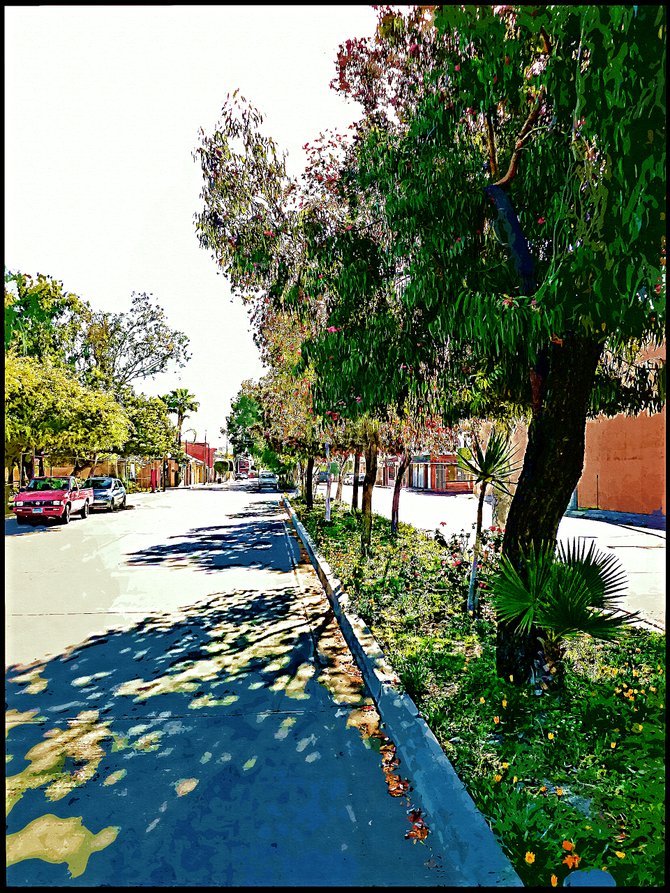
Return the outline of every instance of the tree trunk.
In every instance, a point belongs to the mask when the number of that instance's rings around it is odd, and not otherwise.
[[[537,548],[544,543],[555,545],[559,525],[583,471],[586,421],[596,368],[604,346],[591,339],[567,335],[561,344],[552,344],[548,374],[528,428],[528,441],[522,470],[508,516],[503,542],[503,552],[519,571],[521,564],[521,552],[528,550],[531,543]],[[518,683],[530,678],[539,649],[536,630],[523,639],[515,635],[509,624],[499,624],[497,634],[497,672],[503,679],[511,675]]]
[[[360,470],[360,460],[361,456],[360,452],[356,452],[354,458],[354,469],[353,473],[354,477],[353,482],[352,505],[352,511],[358,509],[359,479],[358,481]]]
[[[306,507],[311,510],[313,507],[313,479],[314,457],[310,456],[307,461],[305,476],[305,495]]]
[[[392,500],[391,523],[391,532],[394,537],[397,533],[399,518],[399,506],[400,494],[402,487],[402,482],[406,471],[409,466],[411,459],[411,455],[407,450],[401,454],[396,475]]]
[[[366,447],[365,452],[366,469],[363,487],[361,535],[361,557],[366,557],[369,553],[371,541],[372,525],[372,496],[377,474],[378,446],[376,437],[372,437]]]
[[[344,459],[339,462],[338,476],[336,493],[335,498],[338,502],[342,502],[343,482],[343,469],[345,464]]]

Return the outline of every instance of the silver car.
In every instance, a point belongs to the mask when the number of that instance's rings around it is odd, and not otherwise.
[[[92,477],[87,480],[85,484],[93,489],[94,495],[93,509],[105,509],[109,511],[115,511],[119,508],[125,508],[126,502],[126,489],[122,482],[117,478],[104,476],[106,477]]]
[[[258,479],[258,485],[259,489],[269,488],[270,489],[278,489],[279,485],[278,476],[274,473],[270,471],[260,471]]]

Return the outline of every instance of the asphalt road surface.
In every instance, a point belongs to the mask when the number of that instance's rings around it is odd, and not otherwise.
[[[24,528],[6,520],[7,882],[8,886],[406,886],[465,885],[461,867],[423,837],[422,810],[405,778],[321,589],[286,522],[276,494],[254,492],[252,484],[236,484],[220,490],[179,491],[130,497],[127,511],[74,520],[67,526]]]

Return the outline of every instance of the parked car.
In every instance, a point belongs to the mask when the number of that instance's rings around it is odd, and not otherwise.
[[[126,490],[124,485],[118,478],[104,476],[102,477],[92,477],[88,479],[88,483],[93,490],[94,495],[93,506],[94,509],[105,509],[112,512],[120,508],[125,508],[126,504]]]
[[[257,479],[258,477],[258,472],[256,471],[250,471],[248,474],[248,479]]]
[[[12,508],[15,514],[18,524],[35,523],[50,519],[68,523],[72,514],[79,513],[82,518],[86,518],[94,501],[94,490],[74,476],[45,476],[32,479],[25,488],[21,488],[15,497]]]
[[[249,477],[248,476],[247,472],[236,472],[234,478],[236,480],[245,480]]]
[[[261,471],[258,478],[258,483],[259,489],[267,488],[274,489],[278,489],[279,485],[278,477],[274,472],[268,471]]]
[[[320,483],[326,483],[327,481],[328,476],[328,472],[324,470],[325,471],[319,471],[318,473],[317,482]]]

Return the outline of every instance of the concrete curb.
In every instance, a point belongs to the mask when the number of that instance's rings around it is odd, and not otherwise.
[[[296,515],[288,499],[284,495],[283,502],[327,594],[346,640],[361,670],[384,723],[426,812],[431,833],[431,843],[442,851],[443,858],[460,876],[457,886],[522,887],[522,883],[485,820],[467,791],[410,697],[396,688],[398,680],[374,637],[363,621],[349,607],[349,598]]]

